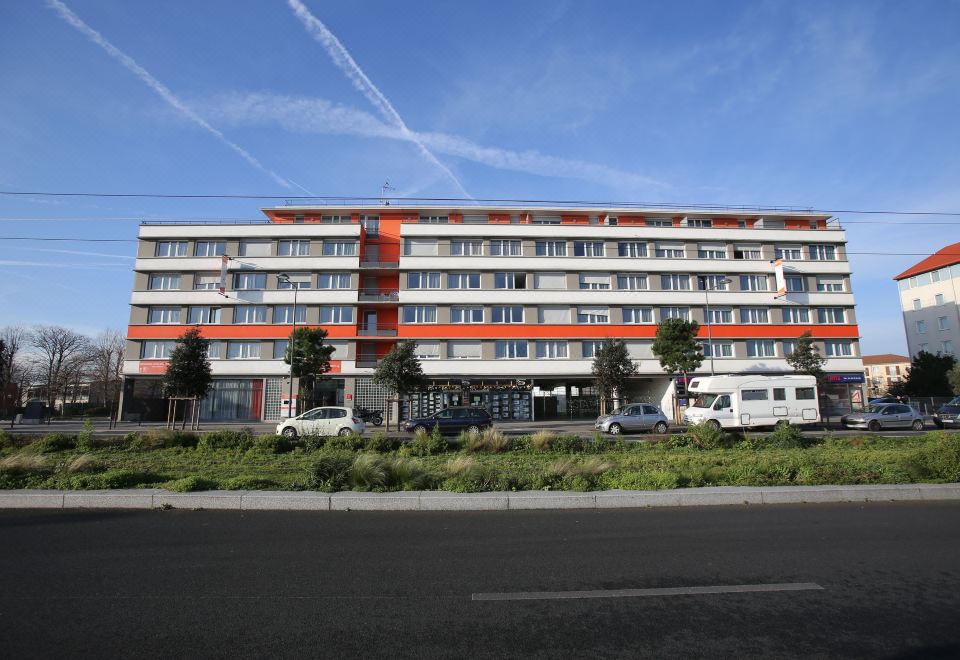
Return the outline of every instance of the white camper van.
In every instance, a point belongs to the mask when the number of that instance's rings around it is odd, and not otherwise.
[[[718,427],[729,428],[768,426],[784,423],[795,425],[811,424],[820,421],[816,378],[807,375],[770,376],[756,375],[694,377],[688,387],[693,402],[684,414],[684,422],[697,423],[707,421]]]

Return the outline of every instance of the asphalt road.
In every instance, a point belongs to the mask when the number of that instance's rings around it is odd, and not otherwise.
[[[960,656],[960,503],[893,504],[477,513],[298,513],[186,511],[0,512],[0,653],[7,658],[298,657],[629,657],[794,657],[951,658]],[[757,585],[760,590],[786,584],[792,590],[698,593],[700,587]],[[639,591],[659,588],[687,590],[677,595]],[[559,592],[527,600],[532,592]]]

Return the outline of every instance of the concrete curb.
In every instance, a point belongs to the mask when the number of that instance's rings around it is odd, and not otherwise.
[[[100,490],[90,491],[12,490],[0,491],[0,509],[148,509],[159,508],[249,510],[369,511],[460,511],[639,508],[688,506],[761,505],[765,504],[960,500],[960,483],[943,484],[870,485],[856,486],[711,487],[653,491],[546,492],[537,491],[473,493],[454,493],[435,491],[380,493],[343,492],[330,494],[307,491],[206,491],[190,493],[178,493],[157,489]]]

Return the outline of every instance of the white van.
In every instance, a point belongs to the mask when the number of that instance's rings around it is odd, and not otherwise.
[[[695,377],[690,381],[688,389],[693,402],[684,413],[684,421],[689,424],[707,421],[719,428],[745,428],[761,426],[772,426],[782,422],[797,425],[812,424],[820,421],[816,377],[805,375],[769,376],[755,375]]]

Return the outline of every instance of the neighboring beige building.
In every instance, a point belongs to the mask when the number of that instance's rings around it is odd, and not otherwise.
[[[881,397],[888,393],[890,388],[893,384],[904,380],[909,369],[911,362],[909,357],[893,354],[881,354],[879,355],[866,355],[862,357],[864,368],[866,385],[869,398]]]
[[[922,350],[933,354],[956,355],[960,345],[960,242],[943,248],[895,277],[899,290],[909,354],[914,357]]]

